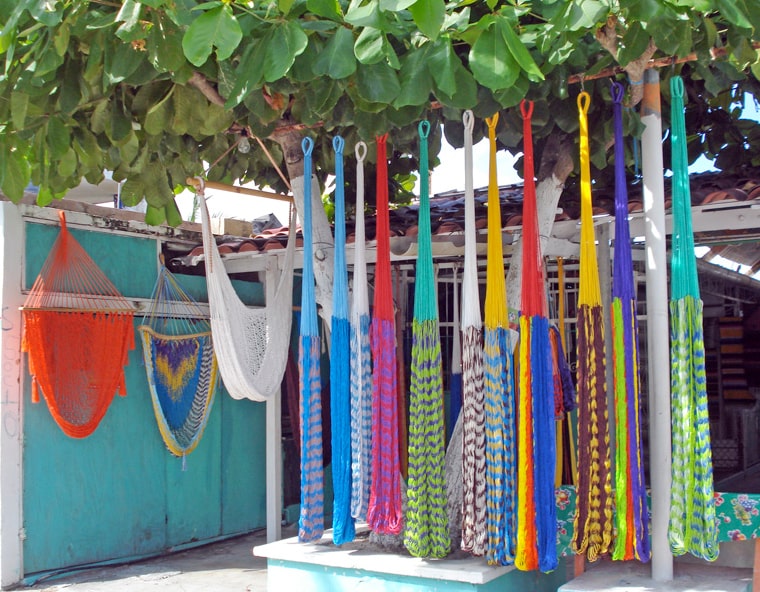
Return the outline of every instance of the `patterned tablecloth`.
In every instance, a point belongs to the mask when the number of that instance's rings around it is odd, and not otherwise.
[[[719,541],[746,540],[760,537],[760,495],[756,494],[730,493],[719,493],[715,492],[716,516],[719,532]],[[575,488],[570,486],[561,486],[555,490],[555,497],[557,508],[557,536],[558,552],[560,556],[568,556],[573,554],[570,547],[573,529],[573,519],[575,508]]]

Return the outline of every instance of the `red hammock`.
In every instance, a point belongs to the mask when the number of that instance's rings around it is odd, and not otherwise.
[[[127,362],[127,352],[134,347],[133,307],[116,289],[82,247],[67,231],[64,211],[59,211],[61,230],[23,307],[23,327],[22,352],[28,352],[29,370],[32,377],[32,402],[38,402],[40,389],[56,422],[69,437],[86,438],[94,431],[105,414],[118,388],[120,395],[125,396],[123,368]]]

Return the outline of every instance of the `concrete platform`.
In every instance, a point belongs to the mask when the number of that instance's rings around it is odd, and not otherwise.
[[[651,566],[634,561],[624,562],[601,561],[597,564],[591,564],[585,573],[558,588],[558,592],[594,592],[598,591],[611,592],[750,592],[752,582],[752,569],[746,569],[682,563],[674,563],[674,579],[669,582],[657,582],[651,579]]]
[[[165,591],[200,592],[267,592],[266,560],[252,556],[252,547],[266,543],[266,532],[258,532],[182,551],[171,553],[152,559],[131,562],[121,565],[90,567],[78,571],[32,576],[27,579],[31,586],[20,585],[17,589],[24,589],[51,592],[137,592]]]

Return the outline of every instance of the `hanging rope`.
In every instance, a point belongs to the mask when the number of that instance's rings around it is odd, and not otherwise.
[[[486,501],[487,546],[486,555],[489,564],[507,565],[514,561],[515,551],[515,503],[516,463],[514,430],[515,416],[512,387],[506,294],[504,271],[500,204],[496,166],[496,126],[499,118],[497,113],[486,121],[488,128],[490,150],[489,159],[487,269],[486,278],[484,368],[485,399]]]
[[[671,129],[673,185],[672,193],[673,225],[671,268],[671,390],[673,454],[670,523],[668,532],[671,551],[677,556],[687,552],[710,561],[717,559],[719,551],[714,499],[711,449],[706,389],[704,341],[703,334],[703,306],[700,296],[695,255],[691,216],[691,204],[683,96],[684,88],[682,79],[675,75],[670,82],[672,101]]]
[[[356,520],[366,520],[371,482],[372,400],[372,374],[369,332],[369,307],[365,243],[364,196],[364,162],[367,152],[367,145],[363,142],[359,142],[354,149],[357,161],[356,174],[356,212],[353,279],[353,304],[351,312],[351,352],[350,361],[351,383],[351,482],[352,486],[351,505],[351,516]]]
[[[613,526],[607,401],[606,396],[604,326],[593,223],[587,114],[590,102],[590,95],[583,90],[578,97],[580,132],[581,210],[581,243],[577,330],[578,390],[579,409],[578,424],[578,484],[572,545],[575,554],[585,554],[591,562],[609,552]]]
[[[518,524],[516,566],[524,570],[539,569],[545,573],[557,568],[556,539],[556,505],[554,499],[554,475],[556,459],[555,442],[555,399],[544,268],[539,237],[534,171],[531,120],[534,103],[523,100],[520,107],[523,120],[524,168],[523,236],[520,328],[518,410]]]
[[[347,268],[345,257],[346,236],[345,223],[344,167],[343,160],[345,142],[341,136],[335,136],[332,141],[335,154],[335,205],[334,234],[335,244],[334,255],[333,312],[331,322],[330,375],[330,398],[332,469],[334,497],[333,506],[333,541],[337,545],[352,541],[355,535],[354,521],[351,515],[351,456],[350,359],[351,329],[349,319]]]
[[[472,111],[466,110],[463,116],[464,129],[465,189],[465,245],[462,287],[462,354],[463,406],[462,410],[463,448],[462,464],[463,468],[462,549],[480,557],[485,553],[486,535],[486,480],[484,387],[483,380],[483,337],[477,261],[477,232],[475,224],[475,210],[473,180],[473,133],[474,119]]]
[[[134,347],[133,307],[119,292],[80,244],[68,231],[64,212],[59,210],[60,232],[22,308],[23,324],[21,351],[28,353],[29,372],[32,378],[32,403],[38,402],[41,390],[53,418],[65,434],[73,438],[84,438],[93,433],[105,415],[117,390],[122,397],[126,395],[123,367],[128,363],[128,351]]]
[[[373,364],[372,431],[372,480],[367,518],[370,529],[382,534],[400,534],[402,527],[402,513],[398,437],[397,372],[395,317],[392,294],[390,262],[390,234],[388,200],[387,153],[387,134],[377,137],[376,206],[377,210],[375,283],[373,315],[370,331]]]
[[[320,539],[324,528],[324,490],[321,406],[320,357],[321,356],[314,285],[312,229],[312,200],[311,189],[313,140],[306,136],[301,143],[304,156],[304,207],[302,223],[303,241],[303,263],[299,358],[299,378],[301,418],[301,502],[298,537],[300,542],[308,542]]]
[[[431,123],[422,120],[418,128],[420,139],[420,200],[418,226],[418,255],[417,259],[412,334],[412,347],[409,414],[409,460],[407,525],[405,531],[404,544],[413,556],[442,558],[448,554],[450,545],[446,504],[446,487],[444,469],[445,439],[443,409],[442,362],[432,253],[428,174],[428,137]]]
[[[143,347],[143,358],[157,424],[165,445],[172,454],[183,458],[197,447],[209,418],[215,395],[218,378],[218,368],[213,348],[210,323],[200,306],[180,285],[176,278],[162,263],[151,299],[151,304],[138,329]]]
[[[651,555],[649,539],[647,495],[644,475],[640,409],[640,389],[638,355],[638,329],[628,213],[628,200],[623,139],[622,105],[624,90],[622,83],[613,82],[611,92],[613,100],[615,144],[615,238],[611,322],[612,320],[613,378],[615,401],[616,453],[615,476],[616,536],[612,559],[648,561]]]

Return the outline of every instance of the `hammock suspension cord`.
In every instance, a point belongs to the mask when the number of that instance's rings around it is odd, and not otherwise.
[[[446,486],[444,470],[445,438],[443,407],[442,363],[436,292],[432,253],[428,173],[428,138],[431,123],[422,120],[418,127],[420,142],[420,176],[421,182],[418,227],[418,254],[416,268],[411,367],[410,372],[408,502],[404,544],[413,556],[442,558],[448,554],[450,546],[446,501]]]
[[[672,451],[673,455],[670,521],[668,533],[671,551],[677,556],[687,552],[706,560],[715,560],[719,552],[713,485],[712,461],[707,402],[703,326],[703,305],[700,295],[694,251],[683,95],[685,87],[680,76],[672,76],[670,83],[672,102],[672,122],[673,222],[670,317],[671,327],[671,379]]]
[[[370,331],[373,367],[372,426],[372,479],[367,517],[370,528],[378,533],[396,535],[401,532],[403,520],[402,511],[398,436],[399,432],[398,410],[396,338],[395,315],[393,303],[390,262],[390,234],[388,198],[387,151],[387,134],[377,137],[376,205],[377,211],[376,235],[377,239],[375,277],[374,308]]]
[[[301,440],[301,502],[298,537],[300,542],[311,542],[321,538],[324,528],[324,484],[322,439],[320,361],[321,349],[314,287],[311,189],[313,140],[306,136],[301,143],[304,156],[304,207],[302,227],[303,237],[303,265],[299,357],[299,373]]]
[[[593,223],[587,114],[590,103],[590,95],[583,90],[578,96],[580,135],[581,207],[581,232],[580,281],[578,302],[577,343],[578,372],[577,376],[579,412],[578,421],[578,487],[572,544],[575,554],[584,554],[592,562],[608,553],[612,541],[613,511],[610,465],[604,336],[604,326]]]
[[[482,340],[483,336],[477,263],[477,236],[476,232],[473,178],[473,137],[474,117],[472,111],[466,110],[463,116],[465,172],[465,248],[462,287],[462,365],[463,401],[462,416],[463,444],[462,463],[463,483],[462,536],[461,549],[479,557],[485,553],[486,537],[486,479],[484,387],[483,380],[483,353]]]
[[[486,484],[486,512],[487,538],[486,557],[489,564],[506,565],[513,563],[515,555],[516,494],[514,486],[516,482],[515,415],[511,371],[511,350],[509,346],[507,308],[503,258],[502,229],[496,163],[496,126],[499,118],[497,113],[486,119],[490,146],[489,155],[488,220],[484,353]]]
[[[648,561],[651,555],[648,526],[648,512],[641,437],[639,364],[638,355],[638,329],[628,213],[628,197],[626,180],[622,114],[623,84],[612,82],[611,93],[613,98],[615,146],[615,239],[611,318],[613,341],[613,376],[615,407],[615,432],[616,442],[615,475],[616,536],[612,559]]]
[[[371,480],[372,402],[372,377],[371,354],[369,335],[369,311],[365,240],[364,201],[364,163],[367,153],[367,144],[359,141],[354,149],[357,161],[356,174],[357,191],[356,196],[355,255],[353,278],[353,304],[351,314],[351,351],[350,362],[351,384],[351,482],[352,486],[351,515],[356,520],[366,520]]]

